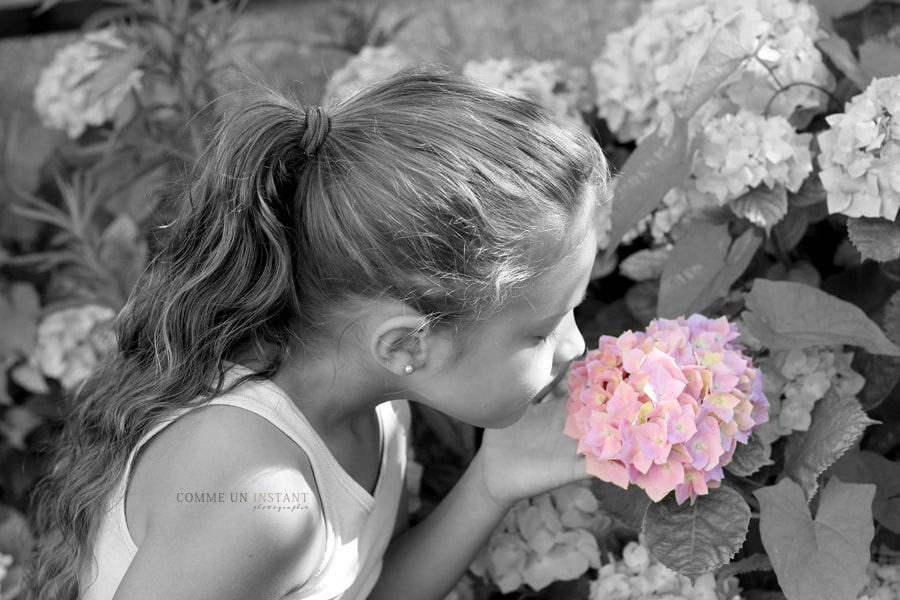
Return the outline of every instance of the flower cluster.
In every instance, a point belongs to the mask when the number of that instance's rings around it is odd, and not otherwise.
[[[11,567],[14,561],[14,556],[0,552],[0,585],[8,574]]]
[[[642,139],[682,107],[693,75],[699,63],[713,45],[727,38],[740,45],[741,53],[748,58],[721,87],[713,102],[715,111],[732,112],[743,109],[762,115],[790,116],[797,111],[818,109],[828,100],[825,91],[834,87],[834,80],[814,42],[822,37],[816,10],[807,1],[771,0],[654,0],[642,5],[642,13],[633,25],[608,36],[601,54],[591,66],[596,81],[598,111],[621,141]]]
[[[94,86],[93,78],[111,61],[130,57],[139,58],[138,54],[110,27],[89,33],[79,40],[60,49],[51,63],[42,71],[34,93],[34,107],[44,125],[52,129],[64,130],[70,138],[74,139],[80,136],[88,126],[97,126],[116,120],[117,114],[128,111],[133,103],[127,102],[129,95],[135,90],[140,90],[143,74],[141,69],[133,68],[122,74],[116,73],[116,81],[105,81]]]
[[[864,591],[864,596],[859,600],[894,600],[900,597],[900,563],[888,564],[880,564],[876,562],[870,562],[867,568],[869,580]]]
[[[586,456],[588,473],[626,489],[630,482],[644,489],[653,501],[659,501],[673,490],[678,504],[708,493],[708,487],[717,487],[723,476],[722,467],[730,462],[738,442],[746,443],[753,428],[768,418],[761,373],[732,341],[739,335],[736,328],[723,317],[713,321],[699,314],[688,318],[652,320],[645,332],[627,331],[618,337],[602,336],[598,348],[588,352],[585,360],[573,363],[568,382],[570,392],[565,433],[579,441],[578,452]]]
[[[828,213],[841,213],[851,217],[882,217],[894,221],[900,207],[900,171],[896,168],[900,160],[900,75],[894,77],[874,79],[863,93],[856,96],[846,105],[843,113],[836,113],[825,118],[831,128],[820,133],[817,138],[821,151],[819,158],[821,181],[826,190]]]
[[[526,96],[561,115],[572,119],[583,128],[587,129],[587,124],[581,114],[591,109],[591,103],[588,72],[583,68],[568,66],[561,61],[543,61],[503,58],[505,59],[490,59],[482,62],[470,61],[463,66],[463,75],[480,80],[512,94]]]
[[[612,518],[600,511],[599,502],[584,482],[568,485],[548,493],[520,501],[509,512],[470,567],[475,575],[490,578],[504,594],[526,585],[537,591],[554,582],[572,580],[582,575],[590,568],[598,568],[600,552],[596,538],[612,526]]]
[[[718,583],[712,574],[703,575],[692,585],[688,577],[680,575],[654,560],[645,546],[637,542],[629,542],[623,550],[622,560],[617,561],[610,556],[610,562],[600,568],[597,580],[591,583],[589,599],[594,600],[635,600],[656,598],[670,600],[740,600],[740,589],[736,578],[732,577]]]
[[[713,195],[721,206],[763,183],[772,189],[779,185],[793,192],[798,191],[803,182],[812,170],[812,162],[809,147],[812,134],[798,134],[787,119],[780,116],[764,117],[742,109],[735,114],[726,114],[711,120],[704,125],[702,139],[693,163],[692,174],[698,191]]]
[[[326,84],[322,101],[323,105],[340,98],[348,96],[362,87],[389,76],[412,63],[413,59],[394,45],[376,46],[366,46],[356,55],[351,58],[329,78]]]
[[[795,430],[807,431],[811,423],[811,414],[815,404],[832,388],[842,397],[856,396],[865,384],[865,379],[851,368],[853,352],[842,352],[839,348],[807,348],[775,351],[759,365],[764,375],[764,391],[770,403],[769,411],[770,421],[759,426],[755,433],[763,443],[771,443]]]
[[[111,324],[116,315],[115,311],[108,307],[91,304],[54,312],[44,317],[38,326],[37,343],[29,360],[45,375],[59,380],[65,389],[72,389],[90,374],[98,362],[108,351],[111,345]]]

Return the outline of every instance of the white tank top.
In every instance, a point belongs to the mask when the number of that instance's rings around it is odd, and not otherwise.
[[[376,408],[381,431],[382,451],[380,470],[373,497],[344,471],[306,419],[282,390],[269,381],[249,381],[211,400],[208,404],[235,406],[252,412],[264,418],[290,437],[308,456],[320,497],[326,528],[325,553],[315,572],[303,586],[285,596],[283,600],[354,600],[366,598],[378,579],[384,553],[391,538],[405,478],[409,407],[406,401],[385,402]],[[138,549],[126,526],[124,499],[134,458],[139,449],[174,420],[193,409],[188,408],[150,430],[131,453],[122,479],[112,493],[107,511],[101,520],[92,552],[92,561],[86,562],[81,571],[81,600],[111,600]],[[233,373],[244,368],[236,367]]]

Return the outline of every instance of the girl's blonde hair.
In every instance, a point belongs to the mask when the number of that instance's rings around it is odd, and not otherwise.
[[[135,446],[146,432],[180,408],[200,405],[222,390],[228,360],[250,348],[264,365],[253,377],[271,377],[290,354],[305,352],[334,330],[354,300],[383,297],[408,303],[435,325],[461,329],[503,307],[513,293],[540,269],[530,249],[540,235],[564,234],[587,202],[606,201],[608,168],[597,142],[539,106],[439,69],[408,70],[364,89],[327,110],[328,129],[310,153],[306,107],[273,91],[259,92],[225,116],[185,187],[175,221],[165,229],[166,243],[117,320],[117,348],[83,387],[56,449],[54,469],[36,488],[32,515],[37,542],[30,573],[33,598],[73,600],[79,593],[78,572],[89,554],[96,526]]]

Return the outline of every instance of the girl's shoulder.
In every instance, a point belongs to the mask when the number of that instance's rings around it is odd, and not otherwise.
[[[147,442],[135,458],[126,497],[126,522],[137,547],[150,536],[150,527],[171,529],[167,535],[178,535],[195,526],[205,531],[227,531],[232,543],[242,543],[233,538],[245,534],[247,547],[257,547],[259,541],[275,534],[283,543],[285,552],[298,557],[291,569],[299,584],[311,575],[324,553],[325,523],[319,504],[312,467],[305,452],[276,426],[258,414],[232,406],[213,404],[194,409],[175,420]],[[281,502],[287,494],[302,502]],[[276,552],[277,545],[268,549]]]

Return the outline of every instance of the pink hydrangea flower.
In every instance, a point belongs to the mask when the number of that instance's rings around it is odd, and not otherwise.
[[[653,320],[644,332],[627,331],[618,337],[601,336],[598,348],[588,352],[585,360],[572,363],[568,381],[567,419],[565,433],[579,441],[577,451],[586,457],[586,469],[591,475],[626,489],[632,483],[644,489],[653,501],[659,501],[674,490],[677,503],[703,495],[720,484],[724,466],[730,462],[738,443],[746,443],[754,427],[768,420],[768,401],[763,393],[762,374],[732,341],[739,335],[736,327],[724,318],[712,319],[696,314],[686,318]]]

